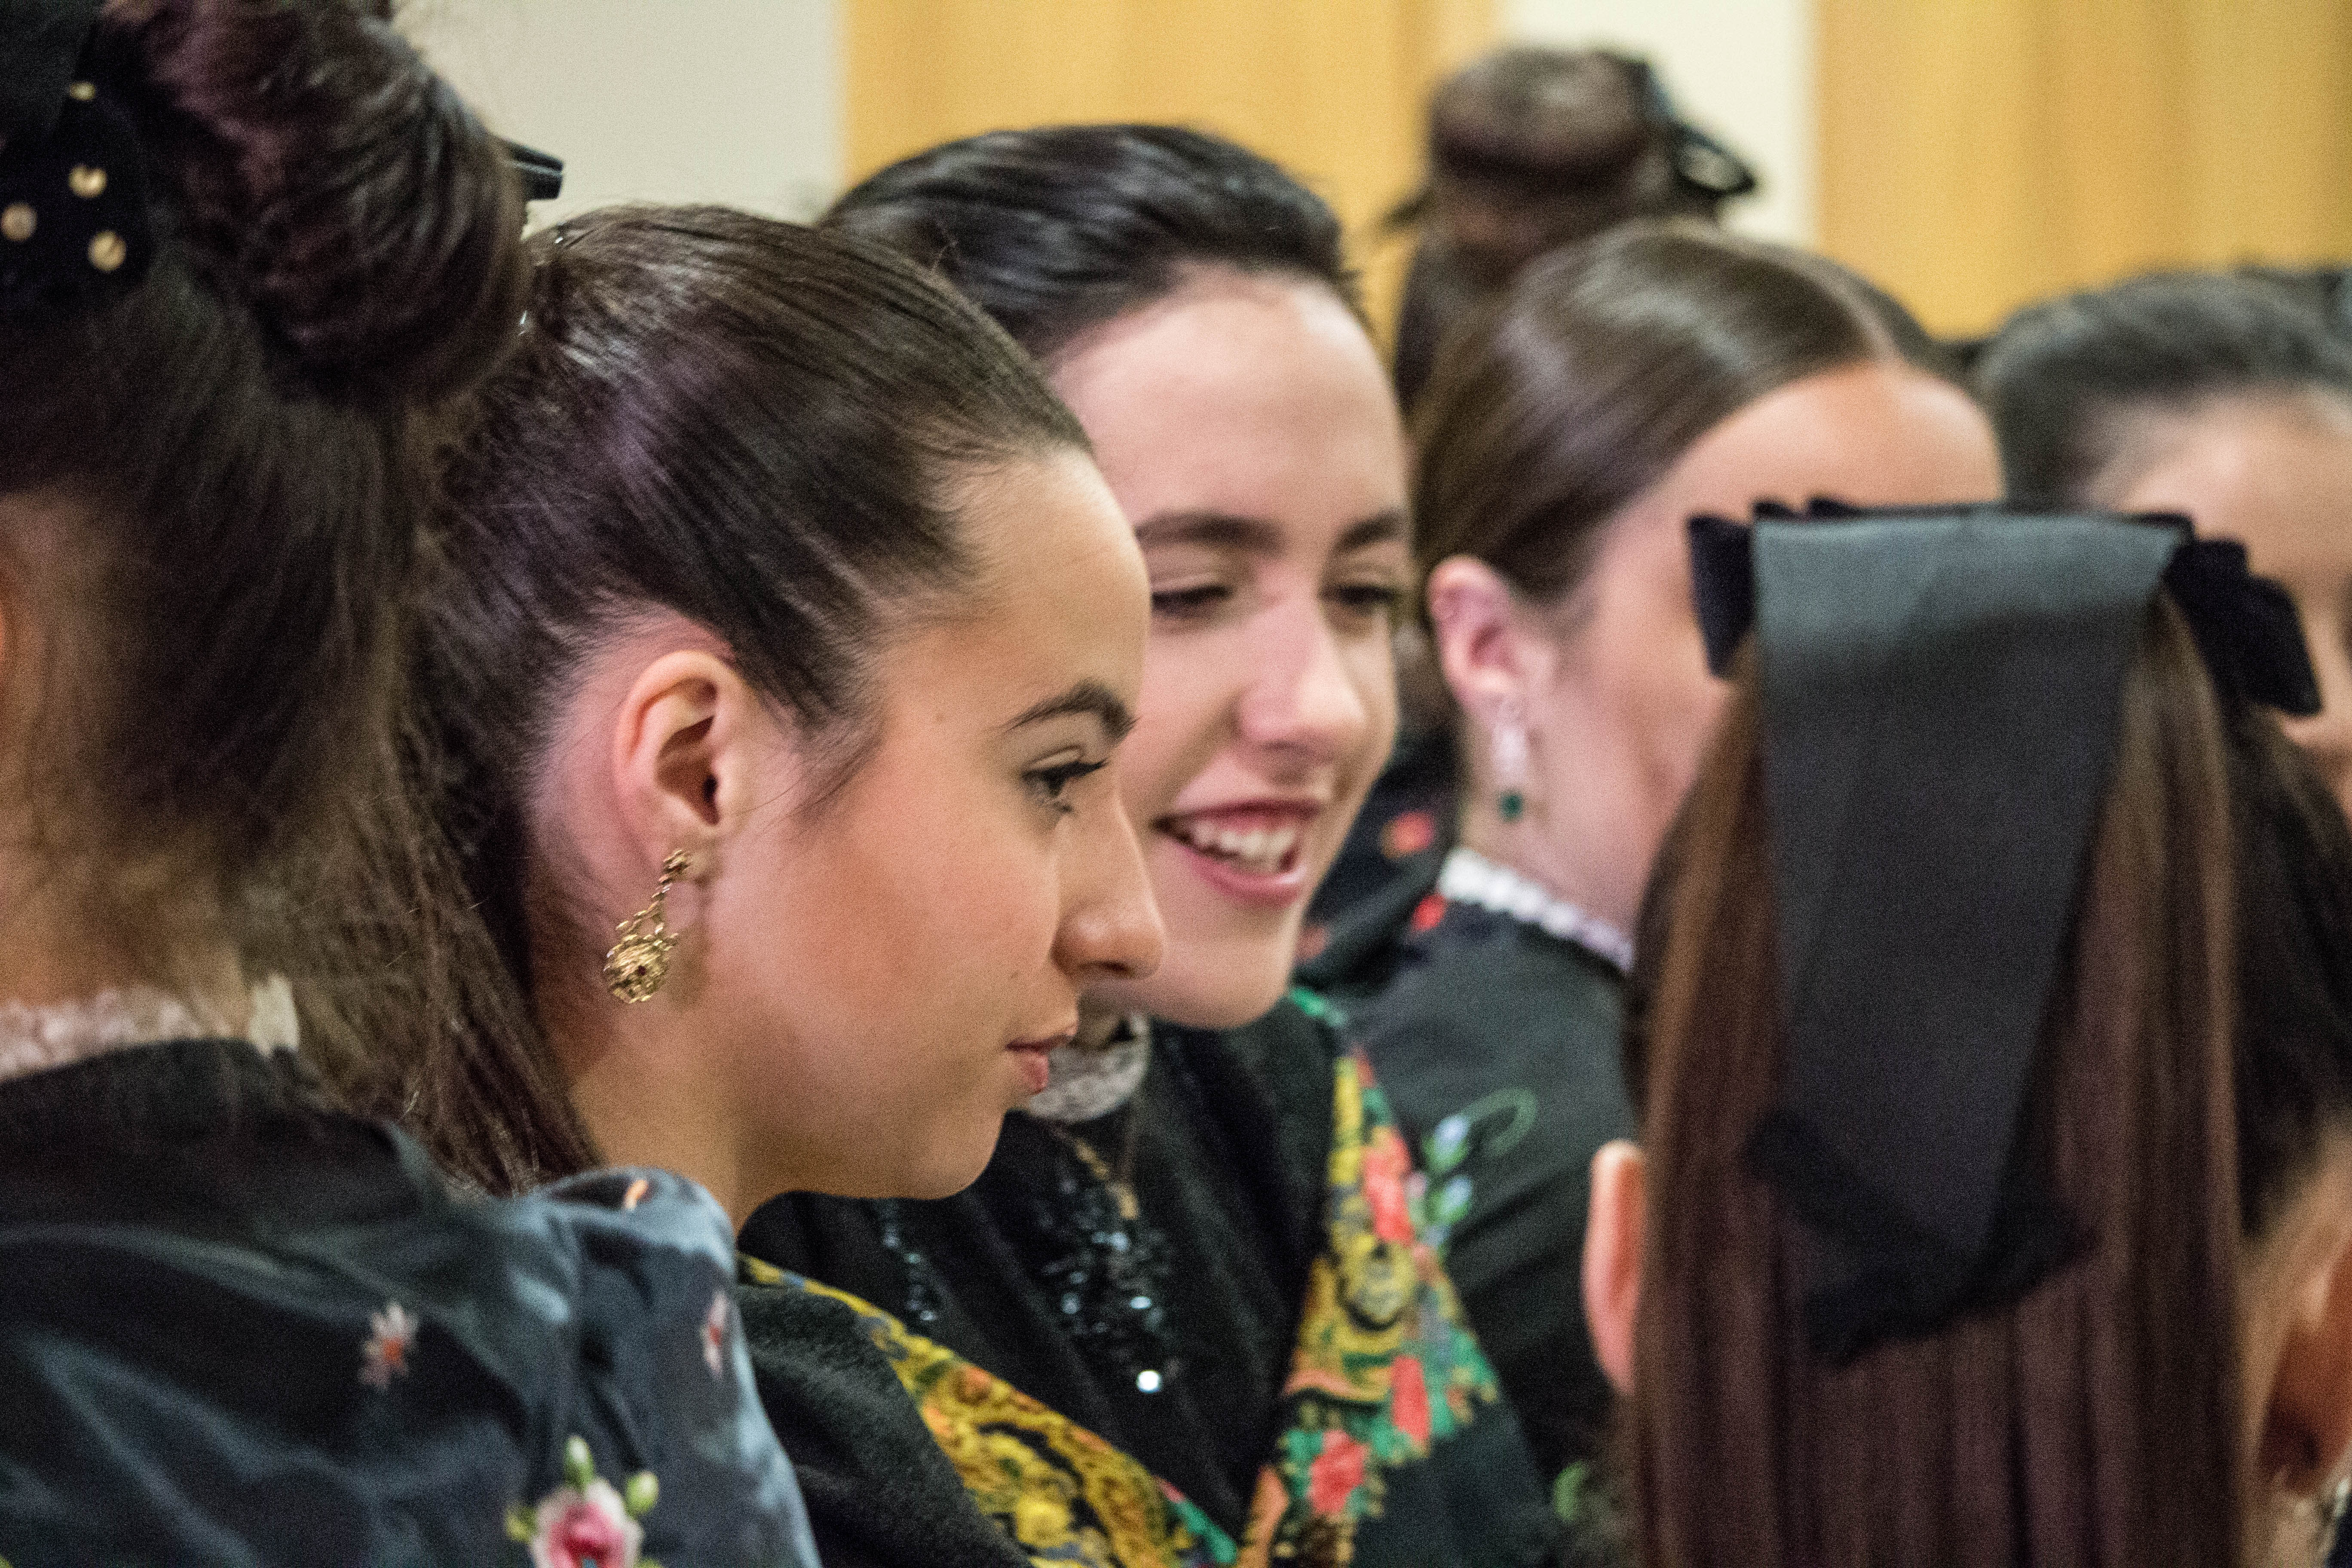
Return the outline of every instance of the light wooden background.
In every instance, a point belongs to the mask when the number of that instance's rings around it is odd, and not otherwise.
[[[1377,218],[1413,189],[1422,171],[1424,100],[1434,81],[1494,41],[1493,0],[848,0],[844,18],[845,158],[853,181],[898,158],[946,139],[993,129],[1060,121],[1136,120],[1183,122],[1228,135],[1279,161],[1329,200],[1358,243],[1374,321],[1390,321],[1406,247],[1370,244]]]
[[[1904,297],[1937,330],[1978,331],[2026,300],[2160,266],[2225,265],[2255,258],[2294,264],[2352,257],[2352,5],[2344,0],[1819,0],[1820,244]]]
[[[2352,0],[1813,0],[1819,245],[1903,296],[1938,331],[1980,331],[2027,300],[2152,267],[2352,258]],[[845,0],[844,158],[851,179],[933,142],[989,128],[1057,121],[1132,118],[1185,121],[1228,133],[1277,158],[1323,192],[1359,237],[1420,177],[1422,110],[1433,80],[1496,37],[1496,0]],[[1364,252],[1377,321],[1386,321],[1403,257],[1396,245]]]

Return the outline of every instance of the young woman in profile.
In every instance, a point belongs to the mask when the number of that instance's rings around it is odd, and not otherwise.
[[[393,1089],[426,1108],[431,1143],[463,1169],[562,1171],[609,1159],[685,1172],[740,1218],[787,1191],[935,1198],[966,1187],[986,1164],[1006,1112],[1045,1087],[1052,1054],[1077,1033],[1082,993],[1155,968],[1160,929],[1108,764],[1134,720],[1149,610],[1144,564],[1076,426],[1027,360],[970,303],[880,247],[723,209],[618,208],[577,218],[530,242],[532,279],[520,342],[476,395],[445,473],[446,535],[427,595],[423,718],[464,886],[503,957],[509,1005],[475,1021],[523,1020],[505,1047],[551,1088],[533,1104],[466,1103],[435,1088],[463,1080],[452,1047]],[[900,1533],[826,1562],[1018,1563],[1004,1537],[973,1508],[871,1336],[839,1302],[752,1279],[740,1299],[764,1371],[824,1380],[824,1397],[773,1411],[787,1440],[871,1464],[864,1502],[896,1515]]]
[[[2000,438],[2011,496],[2031,503],[2167,510],[2191,514],[2201,532],[2243,541],[2256,571],[2281,582],[2294,596],[2306,628],[2325,700],[2319,715],[2289,721],[2286,732],[2310,752],[2340,801],[2352,809],[2352,349],[2320,309],[2277,279],[2262,276],[2149,276],[2032,307],[2011,319],[1989,346],[1976,374]]]
[[[1716,528],[1697,551],[1710,655],[1733,676],[1727,715],[1664,850],[1644,906],[1625,1062],[1641,1133],[1597,1158],[1583,1285],[1601,1362],[1628,1397],[1620,1450],[1638,1561],[1682,1568],[1718,1565],[2279,1565],[2315,1562],[2341,1510],[2352,1410],[2352,837],[2322,781],[2258,703],[2308,714],[2319,697],[2284,592],[2246,576],[2243,553],[2146,521],[1977,512]]]
[[[730,1227],[708,1197],[661,1173],[612,1173],[529,1201],[460,1202],[405,1137],[333,1110],[300,1050],[283,957],[318,945],[289,941],[282,912],[333,846],[370,758],[388,757],[401,616],[417,550],[420,422],[507,345],[521,304],[520,200],[504,153],[372,5],[356,0],[118,0],[10,6],[0,19],[0,1558],[24,1568],[100,1562],[250,1564],[566,1563],[813,1563],[792,1474],[762,1421],[728,1304]]]
[[[1408,1158],[1376,1090],[1312,996],[1284,997],[1305,905],[1389,746],[1395,719],[1389,636],[1409,583],[1402,435],[1326,207],[1276,167],[1225,142],[1173,128],[1101,126],[1000,133],[938,148],[882,172],[843,198],[825,222],[936,266],[1033,353],[1083,425],[1150,569],[1153,615],[1137,723],[1118,779],[1169,934],[1157,975],[1101,975],[1084,998],[1080,1040],[1056,1054],[1051,1088],[1008,1121],[994,1159],[969,1193],[939,1204],[860,1203],[800,1195],[768,1206],[744,1229],[745,1250],[860,1299],[980,1503],[1034,1560],[1138,1563],[1170,1560],[1435,1564],[1532,1562],[1549,1551],[1549,1520],[1522,1446],[1414,1212]],[[849,1452],[811,1486],[825,1550],[854,1551],[894,1529],[895,1495],[856,1483],[867,1457]],[[1111,1475],[1181,1494],[1175,1540],[1152,1533],[1098,1490]]]
[[[1902,307],[1828,260],[1690,223],[1630,226],[1538,262],[1455,340],[1428,384],[1416,425],[1415,521],[1432,639],[1455,708],[1459,820],[1381,897],[1340,923],[1305,973],[1360,1017],[1367,1049],[1450,1217],[1453,1276],[1548,1477],[1590,1474],[1611,1402],[1580,1316],[1576,1285],[1591,1153],[1631,1126],[1616,1060],[1630,925],[1652,855],[1696,766],[1723,699],[1703,659],[1681,530],[1699,511],[1743,515],[1757,500],[1924,503],[1991,499],[2000,482],[1990,426]]]

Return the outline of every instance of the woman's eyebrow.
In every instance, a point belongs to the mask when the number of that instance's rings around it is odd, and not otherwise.
[[[1402,509],[1390,509],[1350,526],[1340,537],[1334,549],[1334,553],[1344,553],[1382,543],[1407,541],[1410,531],[1407,513]]]
[[[1091,679],[1081,679],[1058,696],[1034,705],[1003,726],[1009,731],[1063,717],[1092,715],[1100,721],[1108,739],[1114,743],[1125,738],[1135,726],[1136,719],[1125,700],[1105,685]]]
[[[1281,554],[1286,539],[1281,525],[1269,520],[1209,511],[1175,511],[1154,515],[1135,526],[1135,536],[1139,546],[1190,544],[1234,550],[1263,557]],[[1390,509],[1352,524],[1338,540],[1333,553],[1343,553],[1381,543],[1404,541],[1409,535],[1408,515],[1401,509]]]
[[[1135,526],[1135,538],[1140,547],[1181,543],[1233,549],[1257,555],[1279,555],[1284,545],[1284,531],[1278,524],[1268,520],[1210,511],[1171,511],[1154,515]]]

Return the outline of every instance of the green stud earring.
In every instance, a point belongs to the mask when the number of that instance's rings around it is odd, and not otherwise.
[[[1524,816],[1526,801],[1522,792],[1516,789],[1507,789],[1501,792],[1497,799],[1497,807],[1500,817],[1505,823],[1517,823]]]

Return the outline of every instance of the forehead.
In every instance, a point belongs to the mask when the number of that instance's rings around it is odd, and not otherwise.
[[[974,590],[952,614],[914,629],[884,662],[884,680],[942,695],[952,686],[973,713],[1023,710],[1076,680],[1092,680],[1131,697],[1150,604],[1147,581],[1133,536],[1093,463],[1084,453],[1062,450],[1020,458],[965,474],[948,491],[966,546],[979,569]],[[929,700],[911,689],[898,694],[919,701]]]
[[[1930,504],[1992,500],[2001,489],[1998,454],[1989,422],[1976,405],[1956,387],[1906,365],[1869,363],[1821,372],[1771,391],[1724,419],[1695,442],[1662,484],[1679,504],[1739,516],[1758,500],[1775,500],[1800,506],[1818,495],[1864,505]]]
[[[1342,525],[1403,505],[1406,458],[1401,425],[1381,364],[1360,324],[1329,289],[1312,280],[1202,268],[1175,292],[1081,336],[1053,364],[1054,384],[1087,431],[1106,478],[1130,519],[1185,510]]]
[[[2129,435],[2117,464],[2125,477],[2105,489],[2112,504],[2128,510],[2186,510],[2205,533],[2242,539],[2255,552],[2257,565],[2275,573],[2294,557],[2324,558],[2352,564],[2352,405],[2323,395],[2235,397],[2210,401],[2189,411],[2148,417]]]

